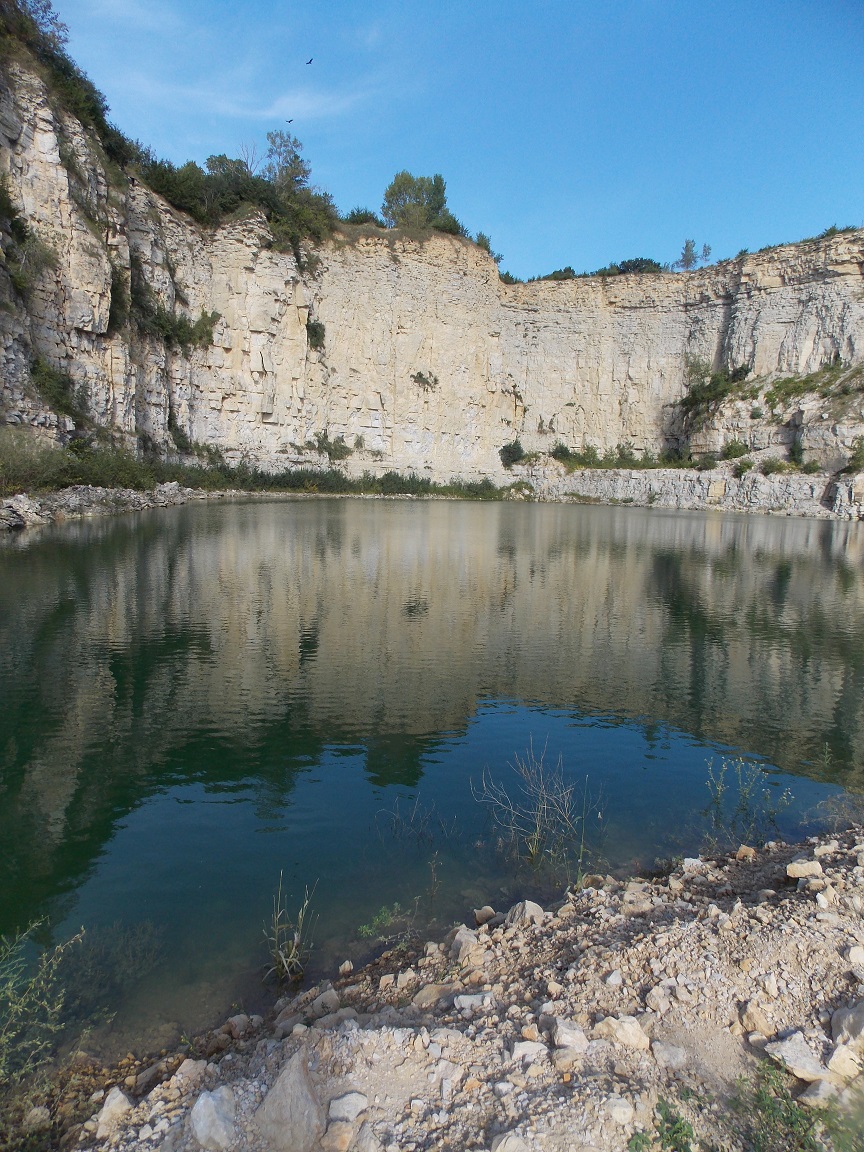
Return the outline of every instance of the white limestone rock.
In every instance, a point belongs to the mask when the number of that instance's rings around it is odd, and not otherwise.
[[[110,1136],[118,1127],[127,1114],[132,1111],[133,1105],[131,1099],[117,1086],[113,1086],[108,1094],[98,1116],[96,1135],[97,1140],[103,1140]]]
[[[192,1109],[190,1115],[190,1124],[195,1138],[200,1146],[208,1152],[228,1152],[236,1141],[235,1116],[235,1100],[232,1088],[222,1084],[211,1092],[207,1091],[202,1092]]]
[[[505,923],[506,927],[522,927],[532,924],[542,924],[545,919],[545,914],[541,906],[532,901],[528,900],[517,903],[506,914]]]
[[[286,1064],[254,1115],[257,1128],[274,1152],[312,1152],[325,1130],[324,1114],[310,1081],[303,1051],[298,1051]]]
[[[353,1122],[368,1108],[368,1099],[366,1095],[358,1091],[350,1091],[330,1101],[328,1112],[330,1121],[338,1121]]]
[[[824,1079],[826,1075],[826,1069],[814,1054],[800,1031],[796,1031],[786,1038],[765,1044],[764,1051],[799,1079],[812,1082]]]
[[[618,1018],[612,1017],[607,1017],[595,1025],[594,1032],[595,1036],[601,1038],[607,1038],[623,1046],[640,1050],[647,1050],[650,1046],[650,1040],[635,1017],[625,1015]]]

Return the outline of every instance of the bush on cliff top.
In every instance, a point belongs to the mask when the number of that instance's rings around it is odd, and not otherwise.
[[[108,101],[66,52],[68,31],[47,0],[0,0],[0,58],[8,58],[23,47],[40,67],[51,94],[62,109],[95,132],[108,159],[124,169],[132,168],[141,180],[177,208],[205,226],[214,226],[247,205],[260,209],[269,220],[276,245],[297,250],[301,239],[321,240],[331,232],[338,216],[330,196],[309,187],[310,166],[300,157],[301,143],[287,132],[269,132],[266,162],[259,173],[254,158],[231,159],[224,155],[209,157],[204,170],[192,160],[180,166],[156,157],[150,149],[128,138],[108,120]]]

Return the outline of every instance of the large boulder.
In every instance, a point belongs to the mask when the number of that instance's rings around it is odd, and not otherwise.
[[[273,1152],[313,1152],[325,1131],[325,1116],[309,1078],[303,1053],[298,1052],[288,1061],[255,1114],[255,1124]]]
[[[523,927],[533,924],[542,924],[545,919],[545,914],[541,906],[531,901],[522,901],[513,906],[507,914],[505,921],[506,927]]]
[[[233,1092],[230,1087],[222,1085],[211,1092],[207,1091],[202,1092],[192,1109],[190,1116],[190,1122],[196,1141],[208,1152],[228,1152],[236,1140],[235,1117],[235,1101]]]

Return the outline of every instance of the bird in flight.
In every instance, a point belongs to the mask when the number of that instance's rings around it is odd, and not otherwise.
[[[286,123],[290,124],[293,123],[293,118],[291,119],[286,120]]]
[[[312,63],[314,58],[310,58],[310,59],[306,61],[307,66],[308,65]]]

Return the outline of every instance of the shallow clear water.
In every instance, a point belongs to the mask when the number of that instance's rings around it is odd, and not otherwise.
[[[0,554],[0,933],[44,916],[43,940],[59,940],[84,924],[88,943],[71,978],[82,1014],[116,1012],[101,1045],[161,1045],[218,1017],[234,1003],[256,1005],[266,954],[262,936],[281,871],[294,905],[314,885],[317,965],[326,970],[375,946],[381,907],[401,906],[389,931],[432,929],[485,901],[498,905],[557,882],[517,867],[496,850],[496,829],[475,796],[484,772],[511,785],[513,759],[532,745],[596,803],[586,819],[590,866],[631,871],[650,867],[657,857],[697,848],[705,832],[707,762],[742,753],[759,763],[772,798],[789,786],[795,799],[776,819],[785,835],[819,822],[824,799],[864,783],[864,537],[861,525],[598,507],[321,499],[191,506],[58,527],[7,543]]]

